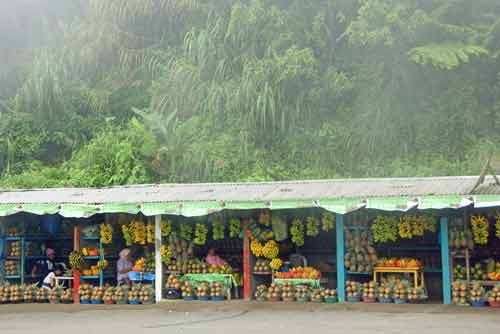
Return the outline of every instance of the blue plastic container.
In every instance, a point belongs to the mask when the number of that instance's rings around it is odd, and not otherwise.
[[[405,299],[401,299],[395,298],[394,301],[395,304],[406,304],[409,302]]]
[[[361,298],[359,297],[352,296],[348,296],[347,299],[348,302],[360,302],[361,300]]]
[[[147,272],[149,273],[144,273],[143,278],[143,280],[148,281],[154,281],[155,279],[155,274],[153,273],[151,273]]]
[[[378,298],[378,302],[381,303],[393,303],[393,300],[390,298]]]
[[[472,301],[471,304],[471,306],[476,307],[485,307],[486,305],[485,301]]]
[[[90,300],[86,299],[82,300],[80,300],[80,303],[83,304],[90,304],[91,303]]]
[[[102,300],[91,300],[91,304],[97,305],[98,304],[102,304]]]
[[[138,300],[129,300],[128,303],[132,305],[137,305],[142,303]]]
[[[192,296],[187,296],[182,298],[184,299],[182,300],[187,301],[192,301],[196,300],[196,297]]]
[[[130,271],[128,274],[129,279],[132,281],[142,281],[143,275],[143,273],[142,272]]]
[[[212,296],[211,299],[213,301],[224,301],[225,299],[225,297],[223,296]]]
[[[199,295],[198,300],[203,301],[209,301],[210,299],[210,297],[208,296],[200,296]]]

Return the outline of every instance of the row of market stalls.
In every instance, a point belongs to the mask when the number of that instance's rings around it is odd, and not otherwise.
[[[239,298],[263,301],[419,303],[428,302],[500,306],[500,188],[491,177],[478,186],[476,177],[442,177],[431,178],[366,179],[255,183],[145,185],[94,189],[50,189],[7,191],[0,192],[0,302],[132,303],[150,303],[164,299],[205,300],[215,301]]]

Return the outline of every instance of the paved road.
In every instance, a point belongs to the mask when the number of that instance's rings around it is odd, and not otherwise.
[[[5,334],[35,333],[39,334],[54,333],[82,334],[105,333],[112,330],[114,334],[129,334],[149,333],[218,334],[235,332],[239,334],[248,333],[273,333],[286,331],[286,334],[303,333],[310,331],[317,333],[347,333],[351,334],[374,333],[394,334],[413,333],[426,334],[497,333],[500,328],[500,310],[490,309],[476,309],[438,306],[394,305],[353,305],[277,304],[233,302],[222,303],[177,302],[151,306],[117,306],[31,305],[5,305],[0,307],[0,333]]]

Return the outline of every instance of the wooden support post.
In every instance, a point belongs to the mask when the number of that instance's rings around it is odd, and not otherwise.
[[[344,216],[340,214],[336,214],[336,235],[337,271],[337,288],[338,298],[339,302],[345,302],[345,277],[344,254]]]
[[[80,301],[78,291],[80,283],[80,275],[79,270],[74,270],[73,275],[74,275],[73,294],[74,304],[80,304]],[[79,251],[80,249],[80,239],[78,226],[75,223],[73,230],[73,250],[75,251]]]
[[[451,284],[449,251],[448,234],[448,217],[440,217],[440,245],[441,249],[442,269],[442,277],[443,299],[443,304],[451,304]]]
[[[158,304],[162,299],[162,295],[163,269],[161,254],[162,241],[161,228],[161,215],[156,215],[155,218],[155,300]]]
[[[245,221],[243,225],[243,277],[244,283],[243,290],[244,300],[251,300],[252,295],[251,288],[251,282],[250,259],[250,233],[248,230],[248,221]]]

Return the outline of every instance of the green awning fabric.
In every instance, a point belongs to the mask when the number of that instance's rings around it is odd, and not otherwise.
[[[40,215],[57,213],[67,218],[84,218],[100,213],[121,213],[136,214],[141,213],[147,216],[164,215],[180,215],[188,217],[202,216],[224,210],[235,210],[268,209],[274,210],[287,209],[312,208],[317,207],[339,214],[344,214],[364,208],[388,211],[406,211],[412,209],[424,210],[429,209],[459,209],[473,204],[477,208],[494,207],[500,207],[500,195],[483,195],[469,196],[452,195],[450,196],[427,196],[416,199],[405,197],[368,198],[307,201],[301,200],[285,200],[268,202],[264,201],[196,201],[153,203],[121,203],[99,204],[59,204],[55,203],[37,204],[0,204],[0,216],[7,216],[22,212]]]
[[[359,199],[341,199],[337,200],[323,200],[319,201],[319,206],[325,210],[340,214],[344,214],[358,210],[366,206],[366,204],[363,200]]]

